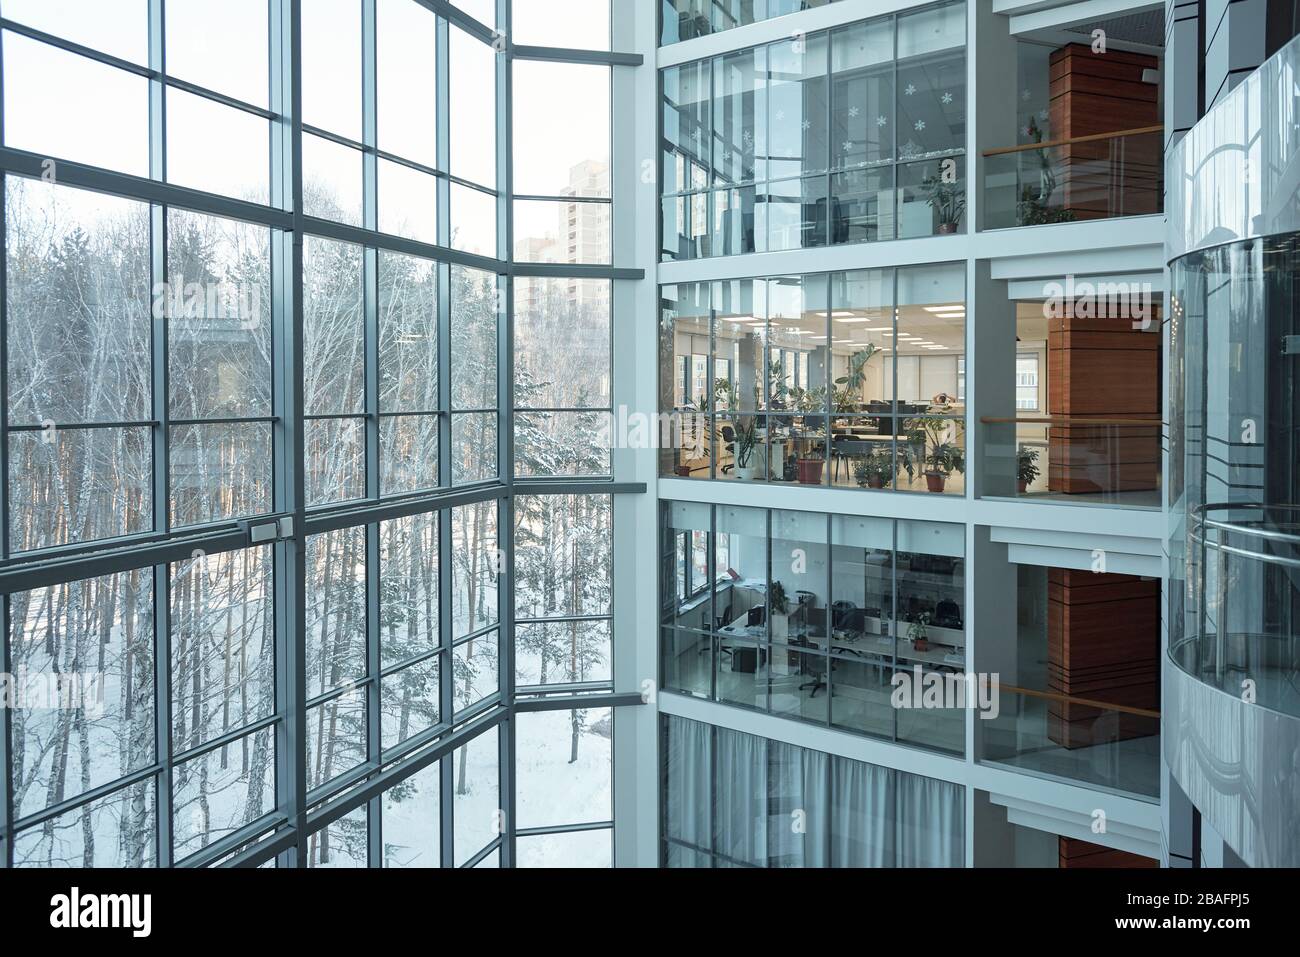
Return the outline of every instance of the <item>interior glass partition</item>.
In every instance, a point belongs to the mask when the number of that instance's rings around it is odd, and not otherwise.
[[[666,476],[963,495],[966,469],[965,354],[966,318],[964,266],[944,264],[661,287],[660,412],[667,421],[660,471]]]
[[[765,45],[661,70],[663,153],[661,158],[662,210],[662,258],[666,261],[953,233],[965,227],[966,7],[958,1],[787,38]]]
[[[946,697],[925,701],[910,688],[958,686],[967,695],[964,534],[958,525],[666,501],[661,508],[661,676],[663,689],[958,755],[965,751],[965,711],[977,702]]]

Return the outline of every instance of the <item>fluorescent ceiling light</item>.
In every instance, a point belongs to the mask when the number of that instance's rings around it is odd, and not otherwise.
[[[869,323],[873,320],[863,317],[856,317],[852,318],[843,318],[839,320],[842,324],[857,323]],[[832,317],[837,314],[832,313]]]

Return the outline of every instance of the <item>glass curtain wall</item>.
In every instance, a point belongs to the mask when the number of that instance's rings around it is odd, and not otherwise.
[[[172,0],[151,7],[6,2],[3,11],[5,281],[0,429],[0,577],[5,625],[0,672],[23,675],[15,707],[0,709],[2,866],[500,866],[611,862],[611,707],[516,709],[515,684],[612,691],[612,564],[608,450],[597,449],[589,421],[610,406],[611,273],[509,277],[512,161],[533,131],[500,129],[516,57],[503,35],[513,4],[480,0],[434,11],[413,0],[314,0],[297,15],[288,0],[247,0],[215,7]],[[593,133],[575,162],[607,165],[602,207],[608,220],[608,92],[574,106]],[[550,75],[520,79],[564,91],[571,67],[608,91],[610,64],[571,64],[540,52]],[[567,367],[542,344],[560,328],[581,330],[581,364]],[[598,481],[515,491],[514,475],[594,478]],[[523,27],[544,44],[536,2],[516,0]],[[548,794],[590,794],[582,809],[548,810]],[[511,384],[516,352],[529,370],[524,401]],[[516,674],[515,617],[528,637]],[[524,723],[537,746],[514,750]]]
[[[805,10],[823,6],[839,0],[661,0],[661,45],[666,45],[731,29]]]
[[[960,263],[666,286],[661,288],[660,365],[661,414],[675,424],[675,440],[660,458],[664,476],[962,494],[965,488],[965,269]]]
[[[661,70],[662,120],[662,259],[670,261],[944,234],[963,228],[965,203],[966,59],[966,6],[958,1],[791,38]]]
[[[964,867],[965,790],[961,785],[887,768],[665,714],[661,721],[663,866],[671,867]]]
[[[680,502],[664,502],[661,507],[661,684],[667,690],[945,752],[964,754],[965,715],[950,699],[925,701],[906,691],[912,687],[965,684],[966,646],[964,534],[960,525]]]

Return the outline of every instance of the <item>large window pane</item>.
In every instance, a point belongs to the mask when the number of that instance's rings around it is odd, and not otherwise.
[[[256,203],[265,203],[269,201],[270,123],[260,117],[175,88],[167,88],[167,178],[169,182]]]
[[[453,175],[490,188],[496,185],[496,129],[495,125],[496,55],[494,48],[454,26],[450,30],[450,171]]]
[[[309,699],[343,686],[366,674],[365,528],[351,528],[308,537],[307,543],[306,626],[306,689]]]
[[[513,66],[514,88],[514,144],[515,166],[514,189],[517,194],[540,196],[609,196],[610,122],[610,67],[517,60]],[[567,135],[557,138],[554,131],[562,125]]]
[[[599,495],[529,495],[516,498],[515,559],[515,604],[517,617],[524,619],[608,615],[612,609],[612,498]]]
[[[395,747],[438,723],[440,715],[440,681],[441,659],[435,655],[424,660],[408,666],[397,672],[383,676],[381,680],[381,707],[382,746],[386,750]]]
[[[173,836],[176,859],[181,859],[275,809],[275,745],[273,728],[264,729],[178,765],[173,772]]]
[[[157,821],[153,780],[145,780],[57,816],[46,823],[18,832],[13,841],[14,865],[20,867],[39,867],[132,868],[156,866],[156,841]]]
[[[362,282],[362,247],[309,236],[305,239],[303,291],[304,383],[304,407],[308,414],[358,413],[364,411],[364,357],[365,335]]]
[[[610,708],[520,713],[516,721],[516,826],[520,828],[552,827],[608,821],[612,819],[612,743],[613,715]]]
[[[362,187],[363,165],[361,152],[322,137],[304,133],[302,140],[303,190],[304,214],[361,227],[363,210]]]
[[[376,14],[377,124],[379,149],[431,167],[436,166],[436,16],[413,0],[379,0]]]
[[[391,520],[380,524],[381,559],[380,616],[381,646],[381,663],[386,668],[422,655],[439,647],[439,558],[438,513],[430,513]]]
[[[368,805],[363,805],[309,837],[307,843],[307,857],[306,866],[312,868],[364,868],[368,866]]]
[[[515,259],[522,262],[608,265],[611,261],[610,232],[611,205],[605,202],[530,200],[516,200],[514,204],[515,230]],[[582,175],[581,180],[607,180],[607,175],[601,174],[593,177]]]
[[[590,830],[549,834],[523,835],[516,838],[516,866],[522,868],[608,868],[613,866],[613,833],[608,827]]]
[[[154,704],[155,691],[152,575],[145,569],[12,594],[8,639],[13,674],[23,676],[20,700],[11,713],[13,812],[17,820],[145,767],[155,760]]]
[[[362,5],[355,0],[313,0],[302,5],[302,109],[304,123],[361,141],[362,45],[360,41]]]
[[[501,570],[497,534],[497,501],[488,501],[453,508],[452,513],[453,637],[458,638],[471,634],[499,620],[497,597],[497,576]]]
[[[57,429],[52,426],[38,431],[11,432],[9,441],[11,548],[15,552],[86,542],[139,533],[150,529],[153,521],[151,436],[148,428]]]
[[[438,376],[437,264],[433,261],[382,251],[379,256],[380,409],[384,412],[431,412],[439,409]]]
[[[146,204],[16,176],[5,177],[8,380],[10,422],[16,424],[111,422],[140,420],[150,416],[151,305],[149,251],[149,208]]]
[[[168,214],[168,286],[157,294],[165,297],[168,341],[170,403],[172,418],[191,418],[265,416],[271,411],[270,232],[266,227],[173,209]]]
[[[4,17],[41,31],[142,65],[148,61],[148,0],[5,0]]]
[[[367,711],[365,693],[359,689],[351,689],[319,705],[307,709],[306,716],[305,753],[306,780],[309,791],[325,785],[360,764],[366,759],[367,741]]]
[[[385,867],[436,868],[440,866],[440,789],[441,762],[435,762],[386,791],[382,806],[383,859]]]
[[[148,176],[148,84],[146,79],[8,31],[3,34],[5,145],[46,156],[67,159],[142,177]]]
[[[167,70],[169,74],[258,106],[266,107],[268,99],[268,0],[226,0],[218,6],[203,0],[166,0],[165,13]]]
[[[170,596],[172,716],[172,744],[175,751],[187,751],[275,713],[275,658],[271,547],[264,547],[203,556],[170,565]],[[247,744],[233,748],[237,763],[247,768],[251,759]],[[233,749],[222,748],[223,763]],[[260,760],[266,760],[265,752],[257,753]]]
[[[452,660],[455,708],[458,715],[500,692],[500,652],[498,631],[493,630],[461,643],[453,649]]]
[[[452,409],[468,411],[494,409],[497,404],[497,277],[483,271],[465,267],[453,266],[451,272],[452,291],[451,368]]]
[[[465,864],[499,835],[503,829],[499,784],[499,727],[492,727],[453,754],[454,804],[454,858],[457,867]]]
[[[610,0],[514,0],[511,12],[512,16],[513,40],[517,44],[600,50],[608,50],[610,46]]]

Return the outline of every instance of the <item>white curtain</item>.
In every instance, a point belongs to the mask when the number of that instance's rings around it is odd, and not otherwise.
[[[964,832],[965,806],[963,789],[960,785],[907,773],[896,772],[897,806],[897,867],[964,867]]]
[[[705,724],[668,716],[665,749],[665,836],[705,849],[711,848],[710,788],[711,772],[711,727]],[[700,866],[684,863],[679,866]]]
[[[776,741],[768,741],[768,865],[774,867],[828,867],[827,853],[829,757],[825,754]]]
[[[767,739],[718,728],[715,816],[715,851],[735,861],[760,866],[767,865],[767,766],[766,753]]]
[[[896,810],[890,770],[858,761],[836,757],[833,762],[831,802],[831,867],[893,867],[895,860],[895,830]]]

